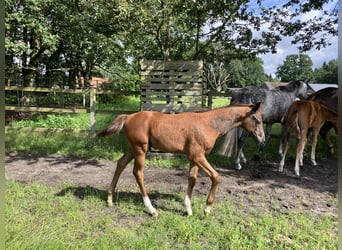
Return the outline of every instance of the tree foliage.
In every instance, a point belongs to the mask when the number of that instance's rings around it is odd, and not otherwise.
[[[229,79],[228,83],[229,87],[244,87],[250,85],[261,86],[267,79],[263,69],[262,62],[261,58],[245,58],[241,60],[239,59],[235,59],[230,62],[228,66],[228,71],[231,77]]]
[[[331,36],[337,36],[338,32],[337,26],[338,26],[338,0],[288,0],[282,6],[262,7],[263,11],[262,12],[266,20],[268,20],[269,24],[268,28],[276,34],[280,36],[288,36],[293,37],[292,42],[293,44],[297,44],[298,49],[302,52],[308,51],[313,48],[320,49],[331,45],[330,40]],[[327,4],[331,3],[334,9],[326,9]],[[314,16],[309,14],[314,11]],[[257,1],[262,3],[267,1]]]
[[[136,62],[142,58],[167,60],[190,59],[202,59],[213,65],[224,65],[237,73],[235,80],[231,79],[231,84],[249,82],[259,84],[258,77],[251,79],[247,78],[261,73],[240,73],[246,70],[238,67],[255,68],[245,63],[244,58],[255,58],[259,53],[276,52],[276,46],[283,36],[294,36],[294,43],[298,43],[301,50],[306,50],[314,47],[319,48],[329,45],[329,37],[337,34],[337,11],[323,11],[323,15],[312,18],[300,19],[300,15],[307,13],[311,10],[321,10],[329,0],[309,0],[299,1],[289,0],[282,6],[266,6],[270,1],[231,0],[195,1],[169,0],[145,0],[83,1],[75,0],[69,1],[15,0],[5,0],[6,58],[7,73],[17,70],[25,80],[25,85],[32,85],[38,75],[61,81],[66,81],[75,85],[75,78],[83,77],[86,81],[94,74],[110,75],[123,82],[137,72]],[[246,77],[242,82],[241,77]]]
[[[314,70],[315,82],[320,83],[334,84],[338,84],[338,63],[337,58],[336,60],[332,60],[328,62],[324,62],[322,66],[323,67],[317,68]]]
[[[311,59],[308,55],[304,54],[292,54],[287,56],[283,63],[277,67],[277,71],[276,73],[277,77],[279,77],[281,81],[286,82],[297,79],[306,80],[312,80],[313,76],[313,70],[312,68],[313,64]]]

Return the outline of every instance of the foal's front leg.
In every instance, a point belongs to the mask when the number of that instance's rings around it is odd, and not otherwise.
[[[144,204],[147,208],[149,212],[152,216],[156,217],[159,215],[158,214],[155,208],[153,207],[151,202],[148,196],[144,183],[144,173],[143,173],[145,158],[145,151],[143,152],[137,153],[136,151],[135,156],[135,157],[133,173],[139,186],[142,196]]]
[[[198,168],[195,164],[194,162],[190,162],[190,166],[188,180],[188,187],[187,192],[185,196],[184,202],[188,216],[192,216],[191,200],[193,188],[196,182],[198,174]]]
[[[219,181],[219,175],[215,169],[213,169],[213,168],[206,159],[204,154],[198,156],[194,159],[194,163],[204,171],[210,178],[212,182],[211,188],[207,199],[207,204],[205,210],[205,215],[208,216],[211,211],[211,209],[215,199],[215,196],[217,188]]]

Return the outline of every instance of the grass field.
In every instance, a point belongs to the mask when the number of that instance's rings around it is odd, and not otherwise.
[[[72,192],[61,195],[56,194],[61,188],[48,187],[37,183],[26,185],[11,181],[6,184],[6,249],[124,249],[336,249],[336,234],[330,229],[337,223],[335,218],[327,216],[318,219],[311,214],[295,213],[283,214],[257,209],[241,210],[242,204],[233,204],[230,200],[216,205],[212,214],[207,219],[204,214],[187,218],[181,213],[173,211],[163,211],[162,215],[157,218],[151,218],[145,214],[140,200],[126,200],[114,205],[115,209],[108,208],[103,205],[104,193],[97,193],[90,189],[84,199],[80,199],[74,196]],[[193,198],[193,210],[201,210],[205,199]],[[168,201],[170,206],[177,207],[184,194],[173,194],[178,198]]]
[[[294,212],[279,214],[276,209],[263,210],[245,207],[242,203],[236,204],[229,199],[217,205],[208,219],[201,213],[187,219],[182,212],[166,211],[157,219],[149,217],[144,211],[142,202],[128,197],[122,202],[117,203],[113,209],[103,205],[107,194],[92,189],[84,190],[86,194],[82,200],[70,191],[58,196],[59,191],[65,186],[47,186],[34,182],[26,185],[15,181],[6,181],[6,249],[174,249],[336,249],[337,239],[336,230],[337,220],[335,216],[324,216],[318,217],[312,212]],[[56,154],[116,161],[127,147],[122,134],[111,138],[92,139],[86,134],[56,133],[40,133],[19,131],[6,131],[6,152],[17,151],[41,155]],[[60,127],[65,128],[87,129],[88,115],[37,116],[30,120],[15,123],[14,126]],[[146,164],[159,167],[188,166],[187,162],[184,158],[166,159],[155,158],[150,160]],[[275,126],[272,132],[274,136],[267,148],[273,149],[278,147],[279,126]],[[104,128],[114,117],[106,115],[98,115],[98,128]],[[219,165],[228,160],[215,154],[216,147],[208,157],[209,161]],[[175,198],[167,201],[173,207],[179,207],[185,193],[175,193]],[[193,197],[193,210],[203,210],[205,198]],[[246,155],[250,158],[258,146],[252,141],[246,145]],[[319,143],[317,151],[318,156],[328,153],[323,145]],[[266,150],[266,157],[273,157],[274,150]],[[246,194],[250,199],[254,199],[253,194]],[[289,154],[294,156],[294,149]],[[71,187],[68,182],[65,187]],[[335,146],[337,139],[334,135]]]

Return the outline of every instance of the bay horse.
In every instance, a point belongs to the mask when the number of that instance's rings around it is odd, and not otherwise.
[[[143,171],[146,154],[150,146],[166,153],[179,153],[186,154],[190,163],[188,182],[188,187],[184,202],[188,216],[192,215],[191,201],[192,191],[196,181],[199,169],[203,170],[210,178],[212,183],[205,210],[206,216],[210,213],[215,197],[217,186],[219,182],[219,175],[206,159],[206,155],[210,153],[218,137],[226,134],[236,127],[242,127],[251,134],[262,144],[265,139],[262,120],[260,103],[253,105],[242,105],[222,108],[201,112],[186,112],[178,114],[168,114],[152,111],[142,111],[128,115],[126,114],[120,115],[105,129],[97,134],[97,136],[107,136],[113,134],[118,134],[122,129],[128,143],[128,149],[118,161],[117,166],[112,181],[108,190],[108,197],[107,202],[110,207],[113,203],[112,196],[120,176],[122,172],[130,161],[134,159],[134,165],[133,172],[141,192],[144,204],[152,216],[157,216],[158,214],[152,205],[144,185],[144,175]]]
[[[338,113],[338,88],[334,87],[329,87],[322,89],[308,96],[307,100],[313,100],[318,102],[328,107]],[[334,152],[334,148],[329,136],[329,131],[333,128],[334,128],[336,133],[337,133],[337,129],[338,128],[334,127],[334,124],[326,120],[321,128],[319,133],[327,144],[328,147],[331,154],[335,153]]]
[[[283,148],[282,151],[283,152],[279,167],[279,172],[283,172],[286,154],[288,150],[290,142],[289,141],[292,134],[297,140],[297,144],[295,168],[295,174],[299,177],[299,167],[303,165],[303,152],[307,142],[307,138],[310,131],[312,131],[312,138],[311,161],[312,165],[317,165],[315,158],[315,151],[317,143],[317,137],[321,126],[324,121],[328,121],[332,123],[337,128],[337,118],[338,120],[337,112],[329,107],[312,100],[300,100],[294,102],[289,108],[287,113],[284,119],[282,131]]]
[[[235,105],[243,103],[253,103],[262,102],[262,119],[264,124],[266,124],[266,128],[265,132],[266,138],[265,143],[261,144],[254,158],[259,158],[263,149],[269,140],[270,138],[272,126],[275,123],[280,123],[286,113],[288,108],[297,98],[302,99],[306,98],[308,86],[306,82],[299,80],[293,80],[286,85],[277,87],[273,89],[269,89],[265,87],[249,86],[232,92],[231,101],[230,105]],[[239,128],[226,135],[222,145],[218,152],[228,157],[232,156],[235,147],[237,155],[235,162],[235,168],[240,171],[242,168],[240,161],[247,162],[243,152],[243,147],[246,142],[248,135],[243,129]]]

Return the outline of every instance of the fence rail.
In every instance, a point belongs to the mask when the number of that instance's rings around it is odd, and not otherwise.
[[[5,91],[12,91],[35,92],[57,93],[80,94],[88,94],[89,92],[90,98],[89,107],[79,108],[71,108],[45,107],[27,106],[23,106],[5,105],[5,111],[27,112],[35,112],[58,113],[90,113],[90,130],[59,129],[53,128],[15,128],[6,126],[6,130],[11,130],[39,132],[62,132],[85,133],[90,133],[92,136],[95,132],[95,123],[96,125],[95,113],[100,114],[127,114],[137,112],[140,110],[123,111],[125,110],[112,110],[96,109],[96,95],[139,95],[142,93],[139,91],[133,91],[99,90],[92,88],[87,90],[81,89],[72,89],[50,88],[32,87],[10,86],[5,86]],[[207,105],[207,109],[212,109],[212,101],[214,97],[219,96],[229,97],[231,95],[229,93],[225,93],[214,91],[208,91],[200,98],[207,98],[208,102]],[[186,109],[188,111],[198,111],[197,107],[192,109],[187,107],[183,109]],[[142,100],[146,97],[141,96]],[[177,92],[177,96],[179,95]]]

